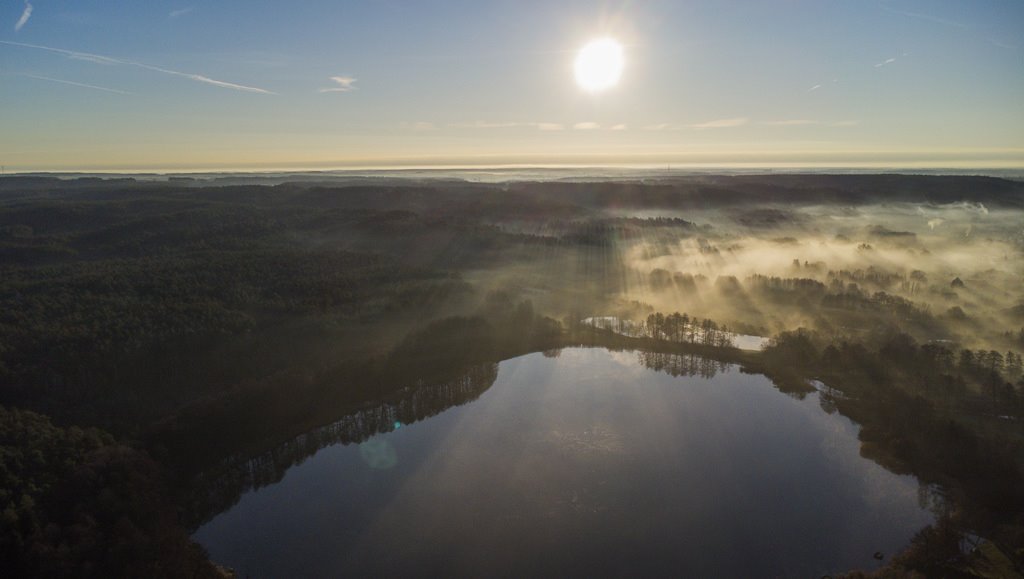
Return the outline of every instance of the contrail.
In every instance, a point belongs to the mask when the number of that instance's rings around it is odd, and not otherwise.
[[[0,44],[4,44],[47,51],[61,54],[73,59],[90,61],[99,64],[132,66],[165,74],[177,76],[216,86],[235,90],[265,94],[276,94],[265,89],[217,80],[202,75],[171,70],[132,61],[119,59],[101,55],[77,51],[32,44],[0,40]]]
[[[30,78],[81,87],[93,89],[123,95],[132,95],[133,93],[128,92],[94,85],[59,79],[24,73],[20,75]]]

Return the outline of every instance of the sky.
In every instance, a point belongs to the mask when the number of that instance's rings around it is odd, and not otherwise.
[[[147,171],[320,169],[358,167],[542,165],[600,165],[973,167],[1024,168],[1024,0],[769,0],[495,1],[361,0],[246,1],[4,0],[0,5],[0,163],[6,171]],[[572,68],[579,49],[592,39],[608,37],[622,43],[625,63],[619,83],[601,93],[584,90],[577,83]]]

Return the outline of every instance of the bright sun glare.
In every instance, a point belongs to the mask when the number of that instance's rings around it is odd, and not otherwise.
[[[610,38],[603,38],[589,42],[579,52],[576,58],[574,67],[577,84],[586,91],[597,92],[610,88],[618,83],[624,66],[623,47],[618,41]]]

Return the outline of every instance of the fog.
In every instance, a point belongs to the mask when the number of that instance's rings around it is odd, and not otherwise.
[[[678,311],[712,318],[742,331],[764,335],[806,326],[838,337],[863,335],[884,327],[910,332],[919,339],[952,341],[962,346],[1004,349],[1011,345],[1005,334],[1021,328],[1024,233],[1024,214],[1013,208],[990,208],[978,201],[945,203],[877,203],[860,205],[775,203],[688,210],[652,208],[599,210],[589,217],[575,220],[494,221],[505,232],[531,235],[545,241],[518,255],[515,264],[500,260],[466,274],[481,287],[498,288],[532,300],[559,314],[612,315],[638,319],[653,311]]]

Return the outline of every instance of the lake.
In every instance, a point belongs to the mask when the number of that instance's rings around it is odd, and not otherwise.
[[[288,469],[280,481],[246,492],[234,506],[211,519],[193,534],[215,561],[252,577],[328,577],[345,575],[496,576],[571,575],[773,576],[814,577],[856,568],[876,569],[875,551],[889,556],[906,546],[916,531],[934,520],[915,477],[895,475],[859,454],[858,426],[843,416],[824,411],[820,391],[799,398],[780,392],[767,378],[707,360],[658,354],[574,348],[524,356],[499,363],[493,385],[468,402],[412,424],[396,423],[359,444],[332,444]]]

